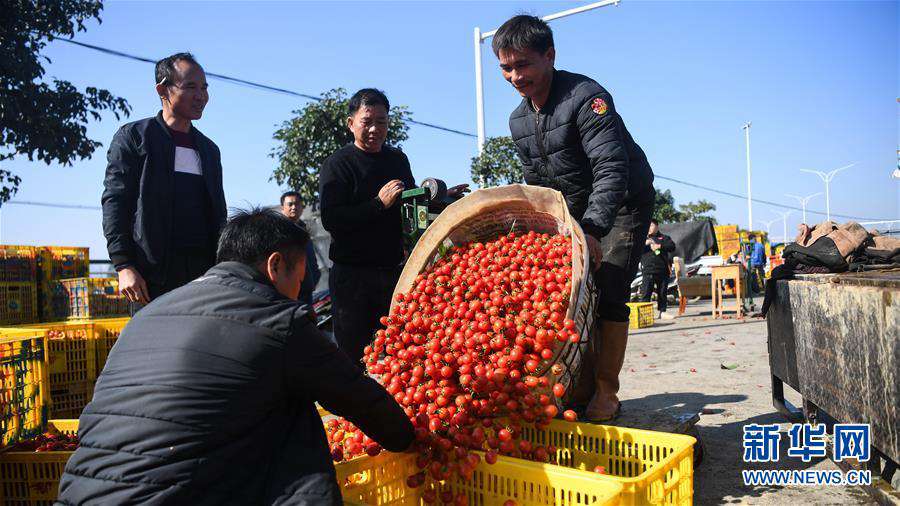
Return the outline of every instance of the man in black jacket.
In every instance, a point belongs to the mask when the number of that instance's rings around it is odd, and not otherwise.
[[[305,271],[304,247],[309,238],[302,228],[271,209],[237,213],[224,228],[218,250],[219,263],[202,277],[151,302],[129,322],[111,351],[95,388],[94,397],[80,416],[80,446],[68,461],[60,485],[60,504],[159,504],[184,505],[341,504],[341,496],[322,423],[314,402],[353,422],[370,437],[391,451],[405,451],[414,439],[413,427],[400,406],[378,383],[363,374],[329,338],[319,332],[303,306],[296,301]]]
[[[191,122],[200,118],[209,99],[204,71],[190,53],[179,53],[157,61],[155,72],[156,91],[161,99],[162,109],[156,116],[127,124],[120,128],[110,144],[102,198],[104,234],[107,240],[108,254],[118,273],[120,291],[131,301],[145,303],[198,277],[214,264],[217,237],[226,217],[226,207],[222,182],[222,169],[219,149],[214,143],[192,126]]]
[[[651,219],[649,228],[644,247],[644,252],[641,258],[641,300],[645,302],[651,301],[651,296],[655,292],[657,296],[657,305],[659,313],[659,318],[672,318],[665,313],[667,308],[667,292],[671,261],[670,254],[675,251],[675,244],[670,237],[660,232],[658,223],[655,219]]]
[[[598,421],[614,418],[620,406],[616,393],[619,387],[618,376],[623,363],[628,331],[630,284],[636,272],[654,203],[653,174],[644,152],[631,137],[606,90],[589,77],[554,69],[555,53],[552,32],[545,22],[533,16],[519,15],[505,22],[493,37],[493,51],[498,57],[504,78],[523,96],[523,101],[510,115],[510,130],[524,167],[524,178],[527,183],[557,189],[565,198],[570,212],[583,229],[595,269],[599,295],[597,307],[599,343],[594,341],[585,374],[574,391],[576,407],[590,399],[585,412],[586,419]]]

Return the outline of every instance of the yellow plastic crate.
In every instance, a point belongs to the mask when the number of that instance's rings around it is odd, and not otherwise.
[[[47,418],[48,404],[48,382],[46,362],[46,343],[43,332],[35,329],[19,329],[5,328],[0,330],[0,418],[0,445],[7,445],[42,433]]]
[[[739,240],[735,239],[736,240],[727,240],[717,241],[717,245],[719,253],[719,255],[726,259],[735,254],[739,253],[741,249],[741,244]]]
[[[58,320],[59,316],[53,316],[58,312],[54,306],[54,292],[55,282],[61,279],[89,277],[89,249],[84,247],[50,246],[37,247],[38,298],[39,316],[41,321],[53,321]]]
[[[650,302],[638,302],[636,303],[628,303],[627,305],[630,309],[629,324],[629,328],[634,329],[649,327],[654,324],[654,303]]]
[[[49,371],[50,418],[78,418],[83,409],[92,397],[94,384],[97,378],[95,327],[94,322],[51,322],[28,326],[46,330]]]
[[[54,280],[84,277],[89,276],[89,248],[83,247],[53,246],[42,246],[38,248],[39,254],[38,264],[41,275],[43,280]]]
[[[96,371],[95,378],[99,378],[100,373],[105,365],[109,353],[125,326],[130,321],[130,317],[121,317],[119,318],[110,318],[93,320],[93,334],[95,342],[95,363]]]
[[[717,225],[713,227],[717,235],[721,232],[729,232],[738,233],[738,225],[732,225]]]
[[[9,451],[0,454],[0,504],[8,505],[35,506],[51,505],[57,499],[60,480],[67,462],[74,451],[52,451],[44,452],[22,451]],[[78,420],[49,420],[48,431],[57,433],[76,434],[78,426]]]
[[[715,235],[717,242],[728,241],[735,241],[739,240],[740,236],[739,232],[733,232],[727,231],[729,232],[717,232]]]
[[[5,282],[36,282],[36,259],[37,253],[35,248],[31,246],[11,245],[0,245],[0,281]]]
[[[590,473],[602,479],[622,485],[621,505],[691,505],[693,498],[693,446],[697,440],[690,436],[619,427],[552,420],[547,428],[524,427],[522,437],[535,444],[556,446],[557,464]],[[608,474],[598,475],[592,471],[597,466],[603,466]]]
[[[64,279],[51,282],[51,296],[52,315],[54,319],[62,320],[69,319],[93,319],[126,316],[129,312],[129,303],[123,294],[119,294],[117,278],[98,278],[83,277],[79,278]]]
[[[35,282],[0,282],[0,325],[12,325],[29,324],[37,321],[38,306],[37,303],[37,291]]]
[[[468,504],[488,506],[501,505],[508,499],[514,499],[519,506],[541,506],[556,505],[561,506],[590,505],[594,506],[618,504],[622,489],[621,485],[612,480],[600,479],[599,475],[548,464],[543,464],[500,456],[495,464],[479,463],[471,480],[454,479],[442,484],[427,480],[423,486],[413,489],[406,486],[407,477],[419,471],[415,464],[415,455],[384,452],[376,457],[357,459],[335,465],[338,482],[341,487],[345,504],[388,505],[421,505],[421,493],[429,487],[449,488],[455,492],[464,492],[468,497]]]

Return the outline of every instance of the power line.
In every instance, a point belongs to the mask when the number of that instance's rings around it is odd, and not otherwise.
[[[298,97],[315,101],[322,101],[321,97],[278,87],[268,85],[234,77],[216,73],[206,72],[207,76],[219,79],[230,83],[244,86]],[[58,40],[111,55],[142,62],[156,64],[154,60],[148,58],[130,54],[116,50],[76,41],[71,39],[59,38]],[[478,138],[475,134],[412,119],[407,119],[406,122],[446,132],[473,138]]]
[[[16,205],[31,206],[57,208],[70,209],[93,210],[102,210],[101,206],[93,206],[74,204],[55,203],[30,201],[15,201],[9,201],[2,205]]]
[[[655,179],[662,179],[711,192],[745,200],[747,195],[742,195],[704,186],[657,174],[653,174]],[[753,198],[751,202],[765,204],[786,209],[802,211],[802,208],[788,205],[780,204],[775,202]],[[869,218],[831,213],[832,217],[833,216],[855,220],[870,221],[888,221]],[[807,209],[807,213],[826,215],[825,211],[818,211]]]
[[[14,205],[35,206],[57,208],[91,210],[103,210],[98,206],[93,206],[30,201],[12,201],[5,203],[8,205]],[[657,174],[654,174],[655,178],[673,182],[689,186],[711,192],[745,200],[746,196],[741,194],[733,193],[708,187]],[[753,199],[753,202],[770,205],[776,207],[794,210],[801,210],[801,208],[777,203],[760,199]],[[879,220],[862,217],[832,213],[833,216],[860,221],[880,222],[892,220]],[[825,212],[807,209],[807,213],[825,215]]]

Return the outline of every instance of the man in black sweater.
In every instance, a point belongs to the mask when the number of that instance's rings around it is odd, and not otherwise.
[[[79,420],[80,446],[68,461],[60,483],[58,504],[251,505],[341,505],[341,497],[324,428],[315,403],[353,422],[367,435],[390,451],[405,451],[414,440],[414,428],[400,406],[377,382],[363,374],[333,342],[318,330],[305,307],[296,301],[305,271],[305,245],[310,238],[303,229],[271,209],[237,213],[224,228],[218,250],[218,264],[196,280],[151,302],[128,323],[109,355],[93,393]]]
[[[399,198],[402,191],[415,186],[408,159],[400,149],[385,144],[388,128],[389,101],[382,91],[372,89],[363,89],[354,94],[349,101],[348,127],[355,140],[333,154],[325,161],[320,173],[319,191],[323,226],[331,235],[330,257],[333,263],[329,276],[329,286],[332,298],[334,333],[339,346],[360,368],[364,347],[370,342],[377,327],[379,318],[388,314],[392,293],[400,274],[400,266],[404,258]]]
[[[671,261],[670,254],[675,251],[675,244],[670,237],[660,232],[658,223],[655,219],[651,220],[644,248],[644,252],[641,258],[641,271],[642,275],[641,292],[641,301],[649,302],[653,293],[657,294],[657,305],[660,319],[671,318],[666,314],[667,304],[667,292]]]
[[[102,197],[103,225],[110,259],[118,272],[119,290],[131,301],[143,304],[198,277],[214,264],[217,238],[226,218],[226,206],[222,182],[222,169],[219,148],[192,125],[192,121],[200,119],[209,98],[204,70],[189,53],[179,53],[158,61],[155,69],[156,89],[163,107],[156,116],[127,124],[120,128],[110,144]]]

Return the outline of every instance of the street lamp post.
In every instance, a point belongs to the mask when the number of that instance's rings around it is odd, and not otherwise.
[[[786,244],[787,242],[787,218],[793,211],[780,212],[776,211],[774,212],[779,215],[783,221],[783,243]]]
[[[496,34],[497,29],[486,32],[482,32],[478,26],[474,30],[475,60],[476,109],[477,133],[477,139],[478,155],[482,153],[483,147],[485,142],[484,109],[482,69],[481,47],[482,43]],[[547,22],[564,17],[592,10],[610,5],[617,5],[621,0],[605,0],[570,9],[545,16],[541,19]]]
[[[801,171],[815,174],[819,176],[825,184],[826,208],[826,219],[830,222],[830,183],[836,174],[857,164],[857,162],[855,162],[827,173],[821,171],[806,169],[800,169]]]
[[[475,67],[476,99],[477,140],[478,155],[482,153],[485,140],[484,111],[483,92],[482,61],[482,52],[481,50],[482,36],[479,26],[474,29]]]
[[[746,151],[747,179],[747,194],[748,216],[748,229],[752,229],[753,218],[752,217],[752,196],[751,173],[750,142],[750,134],[751,122],[748,122],[741,127],[745,131]]]
[[[806,207],[809,200],[814,197],[822,194],[821,192],[817,192],[817,193],[803,197],[798,196],[789,194],[785,194],[786,196],[794,198],[798,200],[801,205],[802,211],[802,215],[803,223],[808,224],[806,211]]]
[[[772,224],[779,220],[777,219],[773,219],[775,220],[767,221],[761,220],[757,220],[759,224],[760,223],[764,224],[766,226],[767,236],[771,238],[771,231],[770,229]]]

